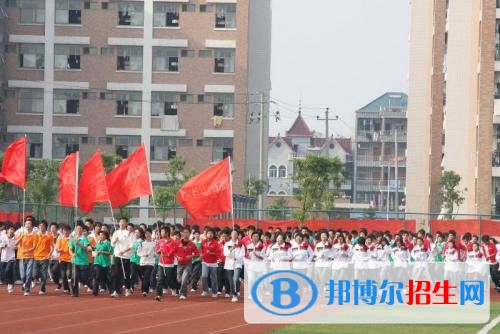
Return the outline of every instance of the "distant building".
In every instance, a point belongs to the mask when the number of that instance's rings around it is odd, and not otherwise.
[[[406,115],[408,99],[407,95],[403,93],[386,93],[362,108],[356,111],[356,138],[354,166],[354,203],[369,203],[373,207],[379,210],[386,210],[388,204],[391,211],[404,208],[404,199],[406,175],[406,162],[407,122]],[[397,155],[395,152],[397,142]]]
[[[269,185],[268,196],[272,198],[282,196],[292,196],[297,190],[297,184],[293,181],[294,169],[294,162],[298,159],[303,159],[308,155],[313,155],[335,157],[339,158],[344,164],[349,176],[342,186],[341,189],[345,196],[352,197],[352,186],[353,164],[351,142],[351,138],[334,138],[333,136],[327,139],[317,137],[314,131],[311,131],[299,111],[299,115],[285,136],[270,137],[268,148],[268,179]]]

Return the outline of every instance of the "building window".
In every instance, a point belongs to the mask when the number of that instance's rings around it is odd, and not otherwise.
[[[269,172],[268,174],[269,178],[277,178],[277,167],[275,165],[271,165],[269,168]]]
[[[54,90],[54,114],[79,114],[80,92],[73,90]]]
[[[214,65],[214,69],[215,73],[234,73],[235,69],[235,49],[216,49],[215,52]]]
[[[20,22],[23,23],[44,24],[45,20],[45,1],[35,0],[21,0],[19,5],[20,11]]]
[[[159,2],[154,2],[153,19],[153,23],[154,27],[179,27],[179,3]]]
[[[280,165],[278,171],[278,177],[281,178],[286,178],[287,176],[287,170],[286,166],[282,165]]]
[[[215,28],[236,28],[236,4],[216,4],[215,23]]]
[[[19,64],[20,68],[44,69],[44,44],[20,44]]]
[[[192,147],[193,145],[193,139],[190,139],[182,138],[180,139],[179,140],[179,147]]]
[[[57,135],[53,135],[53,149],[52,155],[54,159],[62,159],[66,156],[72,153],[79,151],[80,135],[59,134],[55,134]]]
[[[36,113],[42,114],[44,109],[44,94],[43,89],[19,89],[18,108],[18,113]]]
[[[176,137],[167,137],[161,136],[163,137],[152,136],[151,139],[150,156],[153,161],[168,161],[176,156]]]
[[[212,161],[214,162],[222,160],[230,156],[233,158],[233,138],[214,138],[213,140],[212,155]]]
[[[161,116],[165,115],[169,116],[173,116],[177,115],[178,111],[177,102],[177,94],[173,93],[159,92],[152,92],[152,107],[151,112],[152,116]]]
[[[56,69],[80,69],[80,54],[81,50],[79,45],[55,45],[55,63],[54,65]]]
[[[213,96],[214,110],[214,116],[221,116],[225,118],[234,118],[234,94],[214,94]]]
[[[143,51],[142,47],[130,46],[122,46],[117,48],[117,70],[122,71],[142,71],[143,65]]]
[[[118,25],[123,26],[143,26],[144,22],[144,3],[137,1],[122,1],[119,3],[118,14]]]
[[[179,72],[179,49],[175,48],[165,47],[153,47],[153,71]]]
[[[116,114],[123,116],[138,116],[142,115],[142,92],[119,91],[121,92],[116,92]]]
[[[199,50],[198,54],[200,58],[212,58],[213,56],[213,50]]]
[[[81,24],[81,0],[56,0],[55,7],[56,5],[56,11],[55,24]]]
[[[140,136],[115,136],[115,151],[117,155],[123,158],[126,158],[132,153],[140,146],[141,138]]]
[[[38,159],[42,158],[43,139],[43,135],[40,133],[28,133],[27,136],[28,142],[27,153],[29,158]],[[22,138],[26,135],[22,133],[18,133],[14,134],[9,134],[8,139],[10,141]]]

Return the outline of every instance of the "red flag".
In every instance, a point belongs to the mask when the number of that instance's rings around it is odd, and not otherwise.
[[[230,162],[229,157],[222,161],[208,168],[199,174],[187,181],[177,194],[177,198],[180,203],[194,219],[200,219],[207,218],[211,216],[232,211],[232,192],[231,185]]]
[[[27,188],[26,187],[26,146],[27,142],[26,137],[17,140],[10,144],[5,153],[3,159],[2,170],[0,174],[0,181],[5,181],[18,186],[23,189]]]
[[[109,197],[106,182],[106,177],[101,158],[100,149],[83,165],[83,172],[78,187],[78,204],[81,210],[87,213],[91,211],[96,203],[109,202]]]
[[[106,178],[112,208],[117,208],[125,205],[133,199],[151,195],[152,193],[150,176],[145,147],[143,143],[139,148],[134,151],[130,156],[111,172],[109,174]]]
[[[60,167],[59,174],[59,203],[66,206],[77,207],[77,193],[78,171],[78,152],[69,155],[64,159]]]

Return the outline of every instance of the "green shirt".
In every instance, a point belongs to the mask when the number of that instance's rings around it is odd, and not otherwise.
[[[82,247],[76,245],[76,241],[74,237],[70,241],[69,246],[73,251],[72,263],[76,265],[82,266],[86,266],[89,265],[88,254],[86,248],[85,250],[81,248]],[[78,239],[81,246],[87,247],[91,244],[90,243],[87,237],[82,237]]]
[[[140,265],[140,257],[137,253],[138,248],[140,244],[141,244],[143,240],[141,239],[137,239],[139,240],[136,240],[132,248],[134,252],[131,256],[130,261],[135,264]]]
[[[193,257],[192,259],[192,263],[196,263],[201,261],[201,258],[199,257]],[[200,242],[194,241],[195,244],[199,252],[201,249],[201,240]]]
[[[110,255],[108,254],[97,254],[94,259],[94,265],[98,265],[102,267],[110,267]],[[98,241],[95,247],[96,252],[97,251],[102,251],[111,253],[113,252],[113,248],[109,240],[106,240],[102,242]]]

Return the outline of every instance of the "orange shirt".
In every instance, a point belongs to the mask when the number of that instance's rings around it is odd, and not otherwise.
[[[34,252],[34,258],[39,261],[42,260],[47,260],[49,257],[51,250],[54,245],[54,240],[51,234],[48,233],[44,234],[38,233],[38,242]]]
[[[56,249],[60,254],[59,258],[59,262],[71,262],[71,255],[69,251],[69,243],[70,239],[63,236],[62,236],[58,238],[56,245]]]
[[[88,236],[88,239],[90,243],[90,246],[94,249],[96,245],[96,241],[93,236]],[[92,251],[90,251],[89,250],[88,255],[89,264],[93,264],[94,260],[94,258],[92,256]]]
[[[33,232],[28,234],[27,232],[24,232],[19,235],[17,239],[21,240],[18,246],[17,258],[20,259],[33,259],[34,257],[34,248],[37,244],[38,239],[38,235]],[[24,251],[27,250],[31,250],[27,252]]]

